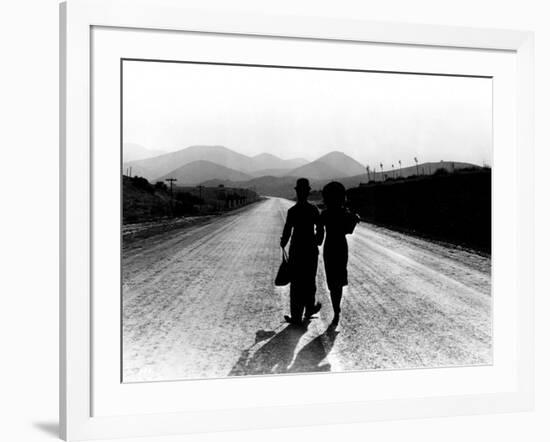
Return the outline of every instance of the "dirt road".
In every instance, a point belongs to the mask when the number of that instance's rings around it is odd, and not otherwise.
[[[324,307],[306,329],[291,328],[282,323],[282,316],[288,312],[288,287],[274,287],[273,282],[280,260],[279,241],[286,211],[293,203],[285,199],[271,198],[215,219],[210,223],[135,241],[123,251],[123,377],[126,382],[281,373],[449,366],[491,363],[491,318],[490,259],[471,252],[443,246],[363,223],[348,238],[350,252],[349,285],[344,292],[341,323],[336,330],[329,329],[332,313],[321,257],[317,279],[317,296]]]

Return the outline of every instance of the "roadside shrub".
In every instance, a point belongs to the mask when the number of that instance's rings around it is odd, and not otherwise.
[[[132,185],[138,189],[143,190],[149,193],[153,193],[154,191],[154,187],[150,184],[148,180],[142,177],[141,177],[136,176],[131,178],[132,184]]]
[[[348,189],[348,207],[367,221],[427,237],[469,246],[490,253],[491,245],[491,170],[478,168],[471,172],[458,171],[454,173],[436,171],[435,175],[397,181],[387,185],[380,183]]]
[[[168,192],[168,188],[167,184],[161,181],[157,181],[154,186],[155,190],[163,192]]]

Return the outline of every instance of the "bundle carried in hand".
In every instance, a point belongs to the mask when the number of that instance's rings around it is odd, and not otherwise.
[[[290,266],[288,258],[288,254],[284,248],[282,248],[282,261],[279,268],[277,275],[275,279],[275,286],[284,286],[290,283]]]

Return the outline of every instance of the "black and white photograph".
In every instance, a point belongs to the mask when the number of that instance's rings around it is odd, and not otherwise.
[[[493,86],[491,77],[388,72],[301,66],[271,66],[167,60],[124,59],[121,63],[121,231],[122,383],[195,379],[492,365],[493,359],[491,262]]]
[[[388,2],[296,0],[27,0],[1,2],[3,147],[2,254],[2,442],[84,441],[172,442],[478,442],[548,442],[550,407],[550,296],[550,224],[549,183],[550,23],[544,2],[393,0]]]

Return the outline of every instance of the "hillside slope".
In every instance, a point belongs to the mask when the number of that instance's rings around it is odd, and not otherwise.
[[[180,150],[149,158],[133,161],[125,161],[123,165],[124,172],[131,167],[133,176],[141,176],[151,181],[157,180],[176,169],[196,161],[206,161],[247,174],[266,169],[272,170],[281,168],[281,174],[300,166],[308,161],[301,158],[285,160],[271,154],[264,153],[251,157],[234,151],[224,146],[210,145],[195,145]],[[218,179],[225,179],[221,175]]]
[[[255,171],[266,169],[287,169],[291,170],[298,167],[302,166],[308,163],[308,161],[302,158],[297,158],[285,160],[278,157],[272,154],[266,153],[262,153],[251,158],[254,162],[255,166]]]
[[[295,169],[288,173],[289,176],[302,177],[306,177],[312,180],[321,179],[328,179],[346,177],[357,175],[364,172],[364,168],[362,164],[342,152],[335,151],[325,155],[310,163]]]
[[[163,181],[167,178],[173,178],[177,179],[177,185],[195,185],[209,180],[218,179],[226,181],[243,181],[250,180],[252,176],[231,168],[225,167],[209,161],[200,160],[198,161],[194,161],[169,172],[165,175],[158,178],[159,181]]]
[[[125,163],[124,170],[128,167],[132,167],[133,175],[143,176],[149,180],[155,180],[178,168],[195,161],[208,161],[232,169],[243,172],[254,170],[255,166],[252,158],[233,151],[223,146],[191,146],[184,149],[147,159]]]

